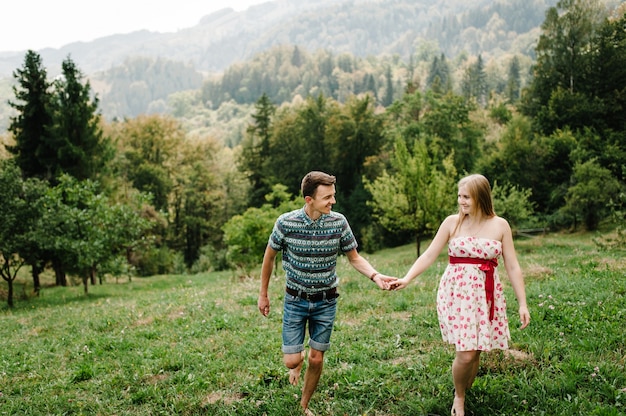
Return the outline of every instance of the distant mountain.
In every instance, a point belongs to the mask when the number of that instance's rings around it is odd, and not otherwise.
[[[72,59],[84,73],[89,74],[108,69],[121,63],[128,58],[138,57],[161,57],[193,64],[200,72],[219,72],[235,61],[245,60],[266,46],[250,46],[258,39],[298,15],[314,10],[348,2],[348,0],[276,0],[251,7],[245,11],[237,12],[229,7],[201,18],[198,25],[172,33],[157,33],[144,30],[126,34],[103,37],[90,42],[74,42],[57,49],[48,48],[37,51],[52,75],[59,71],[62,60],[71,55]],[[10,76],[13,71],[22,64],[25,51],[20,52],[0,52],[0,77]]]
[[[108,73],[122,71],[129,60],[146,59],[159,60],[161,66],[176,72],[176,67],[163,61],[177,62],[186,67],[179,71],[185,78],[184,82],[169,82],[167,93],[175,92],[176,88],[196,89],[207,76],[221,73],[235,63],[248,61],[258,54],[278,45],[294,45],[311,52],[322,49],[337,53],[349,53],[360,58],[394,56],[406,61],[426,45],[443,53],[451,59],[461,55],[481,55],[486,60],[513,54],[532,56],[546,10],[558,0],[392,0],[272,0],[240,12],[227,8],[203,17],[196,26],[170,33],[139,31],[128,34],[107,36],[90,42],[75,42],[56,49],[38,50],[50,77],[58,75],[62,61],[69,56],[91,81],[105,103],[107,97],[101,93],[107,90]],[[0,52],[0,131],[5,130],[8,120],[6,101],[12,97],[9,86],[13,71],[23,65],[25,51],[18,53]],[[150,85],[141,85],[140,73],[131,80],[142,93],[149,93]],[[121,108],[117,104],[108,102],[109,107]],[[189,72],[198,72],[199,78]]]
[[[477,0],[470,2],[462,0],[275,0],[254,6],[240,13],[228,8],[203,17],[198,25],[172,33],[158,33],[146,31],[103,37],[90,42],[75,42],[58,49],[49,48],[38,51],[51,76],[58,72],[61,62],[69,55],[85,74],[106,70],[132,57],[159,57],[191,64],[199,71],[205,73],[219,73],[235,62],[248,60],[257,53],[279,44],[294,44],[311,51],[322,48],[338,52],[348,52],[361,57],[384,54],[397,54],[405,58],[415,51],[416,44],[425,39],[437,41],[448,56],[454,56],[469,42],[474,42],[469,53],[488,52],[489,45],[482,46],[480,40],[462,38],[473,34],[471,28],[480,29],[490,23],[499,25],[500,37],[521,36],[537,28],[542,21],[547,7],[555,4],[557,0]],[[17,53],[0,52],[0,78],[10,76],[14,70],[22,65],[25,51]],[[530,39],[520,49],[528,48],[534,39]],[[493,22],[495,12],[497,21]]]

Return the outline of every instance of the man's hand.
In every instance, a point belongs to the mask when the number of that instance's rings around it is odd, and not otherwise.
[[[374,277],[373,281],[377,284],[380,289],[385,290],[390,290],[391,286],[389,285],[393,282],[397,281],[396,277],[379,274],[378,274]]]
[[[258,308],[261,314],[266,317],[269,315],[270,309],[270,304],[268,296],[266,294],[265,296],[259,295],[258,302]]]

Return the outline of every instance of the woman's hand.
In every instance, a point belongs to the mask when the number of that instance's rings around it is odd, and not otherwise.
[[[529,325],[530,321],[530,315],[527,307],[522,305],[519,309],[520,321],[521,325],[520,329],[524,329],[525,328]]]
[[[410,281],[405,278],[402,279],[399,279],[391,283],[390,284],[389,290],[399,290],[403,289],[409,285]]]

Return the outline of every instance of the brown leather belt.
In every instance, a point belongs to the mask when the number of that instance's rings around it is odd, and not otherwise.
[[[295,290],[288,287],[286,287],[286,293],[287,293],[293,296],[301,298],[305,300],[312,301],[314,302],[326,299],[331,299],[338,298],[339,294],[336,287],[322,292],[317,292],[312,294],[302,291]]]

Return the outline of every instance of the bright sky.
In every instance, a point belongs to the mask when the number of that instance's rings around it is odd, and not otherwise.
[[[29,50],[38,50],[48,47],[57,48],[76,41],[90,41],[100,37],[116,34],[122,34],[144,29],[157,32],[173,32],[196,25],[201,18],[215,11],[228,7],[241,11],[252,5],[264,3],[271,0],[153,0],[149,2],[134,0],[112,0],[96,2],[81,0],[5,0],[0,8],[0,52]]]

